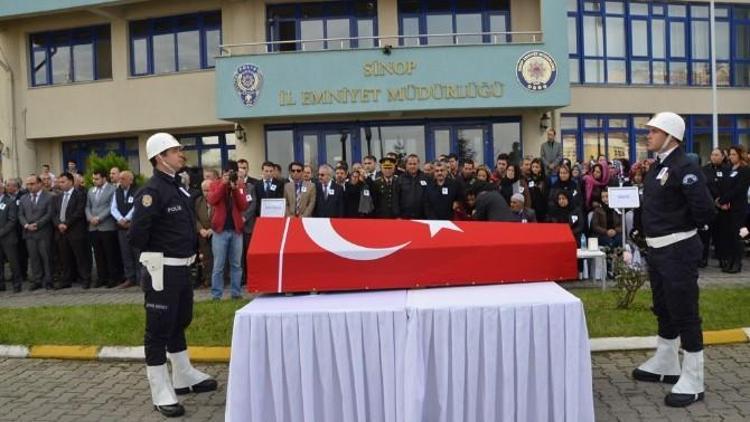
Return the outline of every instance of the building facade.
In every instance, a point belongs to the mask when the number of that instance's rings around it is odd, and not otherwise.
[[[368,153],[380,157],[387,152],[415,153],[427,160],[452,151],[492,166],[497,153],[537,156],[546,126],[557,127],[567,157],[578,161],[599,155],[634,159],[646,157],[643,124],[651,113],[669,109],[688,116],[687,148],[706,158],[711,146],[710,36],[707,2],[650,2],[623,0],[403,0],[299,2],[243,0],[92,0],[24,1],[0,0],[0,159],[3,177],[28,174],[48,162],[57,173],[69,159],[84,169],[86,156],[114,151],[126,157],[134,170],[151,174],[145,155],[145,139],[156,131],[172,131],[182,142],[191,165],[216,168],[232,158],[247,158],[256,173],[264,160],[285,164],[294,159],[312,164],[358,161]],[[720,144],[750,144],[750,0],[720,2],[716,9]]]

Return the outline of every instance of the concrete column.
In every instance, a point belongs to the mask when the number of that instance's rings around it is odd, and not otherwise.
[[[237,141],[236,146],[236,157],[248,159],[249,170],[249,174],[257,178],[260,173],[262,164],[265,160],[266,155],[265,146],[265,133],[263,123],[259,121],[249,120],[245,120],[240,122],[245,131],[245,141]]]

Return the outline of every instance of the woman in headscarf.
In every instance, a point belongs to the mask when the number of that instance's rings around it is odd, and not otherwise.
[[[548,208],[548,191],[549,187],[546,178],[543,165],[541,159],[535,158],[531,164],[531,171],[527,181],[527,184],[531,201],[530,206],[536,213],[537,221],[546,221],[546,216]]]
[[[587,210],[593,209],[593,199],[600,196],[601,191],[608,185],[610,179],[609,170],[609,166],[605,158],[601,158],[600,161],[592,166],[590,173],[583,176],[585,196],[585,206]]]
[[[568,224],[579,247],[583,247],[580,243],[581,237],[584,227],[584,220],[579,207],[575,206],[570,192],[563,190],[558,190],[555,195],[555,201],[553,206],[551,206],[550,211],[547,217],[547,222],[556,223]]]
[[[510,203],[512,195],[518,193],[524,195],[526,205],[530,203],[529,193],[526,181],[520,178],[520,174],[518,166],[514,164],[508,164],[506,171],[506,176],[502,178],[498,187],[499,190],[506,202]]]
[[[580,208],[583,202],[583,195],[577,182],[573,180],[570,168],[563,164],[558,171],[558,180],[551,186],[548,203],[550,209],[554,208],[558,200],[558,194],[562,191],[569,193],[569,201],[571,201],[573,206]]]

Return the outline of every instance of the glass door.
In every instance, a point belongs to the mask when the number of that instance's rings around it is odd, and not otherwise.
[[[472,125],[474,126],[455,127],[454,138],[454,142],[456,146],[456,153],[461,161],[468,159],[472,159],[477,166],[485,163],[485,153],[488,143],[488,131],[485,125]]]
[[[324,131],[322,135],[324,146],[325,162],[335,167],[336,164],[341,161],[345,161],[350,167],[352,163],[351,132],[347,130],[331,131]]]

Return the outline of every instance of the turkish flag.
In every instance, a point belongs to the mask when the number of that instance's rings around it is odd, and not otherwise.
[[[299,218],[260,218],[256,223],[248,251],[247,289],[252,293],[384,289],[521,282],[572,280],[577,278],[576,244],[570,229],[566,224],[537,224],[400,220]]]

